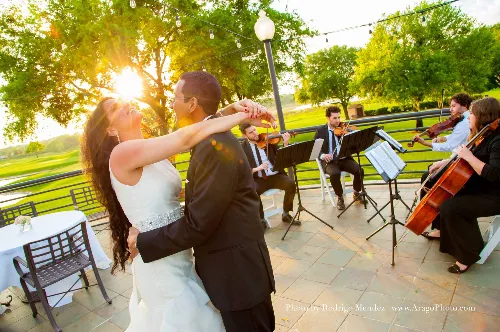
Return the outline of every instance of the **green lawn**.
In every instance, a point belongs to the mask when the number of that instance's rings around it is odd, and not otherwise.
[[[22,182],[48,176],[81,169],[79,150],[75,150],[59,154],[47,153],[40,154],[38,158],[34,156],[4,160],[0,160],[0,179],[17,176],[28,175],[15,182]],[[285,114],[285,122],[288,130],[325,124],[324,107],[315,107],[308,110]],[[450,153],[438,153],[426,148],[426,152],[407,153],[400,156],[408,163],[405,171],[415,171],[427,169],[429,162],[410,163],[417,160],[439,160],[447,157]],[[38,209],[45,210],[64,205],[70,205],[69,187],[23,199],[20,203],[32,200],[38,202],[55,198],[61,196],[66,196],[65,198],[37,205]],[[60,187],[72,185],[86,181],[85,175],[61,180],[28,188],[26,191],[33,193],[50,190]],[[394,138],[398,140],[411,139],[415,133],[409,130],[415,127],[415,120],[384,124],[385,131],[401,129],[408,129],[408,131],[392,134]],[[306,172],[299,172],[299,179],[309,179],[319,177],[315,161],[298,166],[298,169]],[[367,175],[366,179],[380,179],[379,175],[369,175],[376,172],[362,156],[361,162]],[[313,139],[314,133],[299,135],[291,140],[295,142]],[[177,166],[183,179],[185,178],[188,162]],[[176,161],[180,162],[189,160],[189,154],[185,153],[177,156]],[[438,118],[424,119],[424,125],[429,126],[438,122]],[[418,178],[421,174],[402,174],[400,178]],[[319,180],[301,180],[301,184],[319,183]],[[500,88],[487,93],[492,96],[496,95],[500,96]],[[234,127],[233,132],[236,136],[240,136],[238,129]],[[415,146],[414,150],[422,150],[423,146]],[[71,206],[64,209],[72,209]]]

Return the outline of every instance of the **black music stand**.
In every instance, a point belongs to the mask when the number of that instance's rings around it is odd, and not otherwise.
[[[291,222],[282,238],[283,241],[286,235],[296,219],[300,218],[300,214],[303,210],[332,229],[333,227],[303,207],[301,201],[300,190],[297,176],[296,165],[302,164],[311,160],[311,155],[315,141],[311,140],[312,141],[307,141],[293,144],[279,149],[277,151],[275,162],[273,169],[276,170],[284,169],[289,167],[293,168],[295,182],[298,201],[298,208]]]
[[[395,193],[390,195],[390,200],[386,204],[381,207],[379,211],[384,210],[388,205],[392,204],[392,200],[398,200],[403,203],[403,204],[411,214],[412,209],[403,200],[399,192],[397,184],[397,178],[394,178],[394,184],[395,188],[394,189]],[[400,153],[404,153],[408,150],[404,149],[400,144],[396,145],[395,140],[386,133],[382,131],[382,135],[378,130],[376,135],[380,138],[388,142],[391,147],[395,150],[399,151]],[[378,214],[376,213],[366,221],[369,222]],[[389,188],[391,192],[391,184],[389,181]]]
[[[365,150],[379,140],[379,137],[375,134],[379,127],[375,126],[362,130],[349,133],[342,138],[342,142],[338,157],[339,159],[351,156],[352,154],[356,154],[358,163],[362,171],[360,160],[360,152]],[[365,210],[367,207],[367,201],[371,204],[376,211],[385,222],[385,218],[381,214],[379,209],[376,208],[377,204],[366,192],[363,179],[365,175],[361,174],[361,188],[360,197],[363,198]],[[355,199],[336,217],[340,218],[355,202]]]
[[[365,239],[368,240],[387,226],[392,225],[392,260],[391,265],[393,266],[395,265],[394,256],[394,249],[397,245],[396,234],[396,225],[398,224],[402,226],[406,225],[397,220],[395,216],[394,205],[394,200],[398,199],[402,201],[405,206],[409,209],[409,207],[398,197],[399,193],[397,189],[397,177],[402,171],[406,165],[406,164],[400,169],[398,166],[398,173],[391,176],[389,176],[386,172],[380,173],[385,182],[387,182],[389,187],[389,194],[390,199],[388,203],[384,207],[390,204],[390,209],[391,213],[389,222],[385,223],[374,232]],[[393,194],[392,187],[392,182],[394,182],[396,186],[395,189],[397,194]],[[370,158],[370,156],[367,156],[368,159],[373,162]],[[370,218],[371,220],[375,215]]]

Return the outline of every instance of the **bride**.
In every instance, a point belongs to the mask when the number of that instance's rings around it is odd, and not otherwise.
[[[183,213],[178,199],[181,189],[181,179],[179,173],[167,158],[193,147],[202,140],[215,133],[227,131],[239,124],[247,121],[263,127],[262,119],[274,122],[274,118],[261,106],[249,100],[243,100],[231,105],[219,112],[225,116],[184,127],[170,134],[156,138],[144,139],[141,132],[141,114],[131,104],[109,97],[101,100],[89,118],[85,127],[82,149],[84,163],[100,200],[109,213],[110,226],[113,243],[113,273],[118,269],[124,270],[126,261],[131,257],[127,247],[128,230],[132,225],[142,231],[158,228],[181,217]],[[138,255],[132,263],[133,289],[129,307],[131,322],[127,331],[197,331],[224,331],[224,326],[219,313],[209,305],[209,299],[194,269],[192,248],[146,265]]]

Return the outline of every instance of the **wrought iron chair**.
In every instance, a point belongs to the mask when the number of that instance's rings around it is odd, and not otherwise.
[[[49,320],[55,331],[62,331],[57,325],[48,302],[47,297],[63,294],[55,306],[59,303],[66,294],[77,289],[72,289],[78,281],[74,283],[68,291],[47,296],[44,288],[79,272],[85,285],[83,288],[87,289],[91,286],[86,276],[84,268],[92,266],[98,285],[106,301],[110,304],[113,303],[107,294],[99,274],[97,268],[91,249],[85,222],[83,222],[67,230],[43,240],[36,241],[24,245],[24,250],[26,261],[19,257],[13,259],[14,266],[20,277],[20,281],[35,318],[38,312],[34,303],[39,300],[42,304]],[[33,294],[29,290],[27,285],[35,288],[38,299],[34,298]]]
[[[100,203],[97,199],[95,191],[89,186],[83,187],[69,190],[72,199],[75,210],[81,211],[87,214],[86,211],[94,210],[101,207]],[[106,218],[108,216],[107,211],[102,211],[87,215],[88,221],[94,221]]]
[[[30,200],[30,202],[25,203],[15,206],[3,209],[0,209],[0,228],[5,226],[14,222],[15,218],[21,215],[29,216],[34,217],[38,216],[38,212],[36,210],[34,202]]]

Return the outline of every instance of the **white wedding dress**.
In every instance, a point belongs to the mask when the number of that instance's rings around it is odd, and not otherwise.
[[[132,263],[133,287],[129,308],[131,321],[127,331],[145,331],[149,332],[162,331],[175,332],[224,331],[224,326],[220,314],[208,305],[209,299],[201,281],[194,270],[194,266],[192,248],[150,263],[145,264],[139,254]],[[131,224],[142,232],[158,228],[174,221],[181,217],[183,212],[178,199],[181,189],[181,179],[178,171],[167,160],[143,167],[141,179],[136,185],[130,186],[120,183],[110,170],[111,182],[122,207]]]

